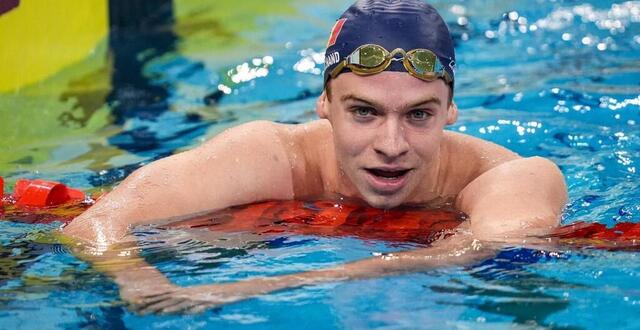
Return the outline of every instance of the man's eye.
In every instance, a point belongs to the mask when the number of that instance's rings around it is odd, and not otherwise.
[[[356,107],[353,112],[356,116],[361,117],[367,117],[376,115],[376,110],[370,107]]]
[[[428,119],[431,115],[430,113],[424,110],[415,110],[410,112],[409,111],[408,118],[412,120],[424,120]]]

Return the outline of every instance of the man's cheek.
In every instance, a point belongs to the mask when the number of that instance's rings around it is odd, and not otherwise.
[[[338,142],[343,155],[357,155],[362,149],[362,142],[354,136],[343,136]]]

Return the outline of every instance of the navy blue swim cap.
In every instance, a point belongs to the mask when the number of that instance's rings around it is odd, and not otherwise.
[[[390,51],[396,48],[401,48],[407,51],[421,48],[430,50],[434,52],[449,75],[454,79],[455,55],[453,41],[446,23],[434,7],[424,2],[416,0],[363,0],[357,2],[347,9],[336,22],[332,30],[326,49],[324,77],[325,87],[330,77],[330,72],[344,59],[360,46],[367,44],[377,44]],[[385,70],[392,71],[407,71],[400,61],[392,61],[391,65]],[[346,68],[340,72],[347,72],[351,70]]]

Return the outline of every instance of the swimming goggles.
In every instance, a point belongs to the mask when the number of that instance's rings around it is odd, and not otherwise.
[[[350,69],[354,73],[361,75],[367,75],[376,74],[381,72],[388,68],[392,61],[396,61],[401,60],[408,73],[417,78],[428,81],[432,81],[439,78],[444,79],[447,84],[451,84],[453,80],[433,51],[426,49],[417,49],[406,51],[400,48],[397,48],[390,52],[383,47],[375,44],[366,44],[359,47],[338,64],[330,73],[331,78],[335,78],[340,72],[346,68]],[[396,54],[401,54],[403,58],[396,58]]]

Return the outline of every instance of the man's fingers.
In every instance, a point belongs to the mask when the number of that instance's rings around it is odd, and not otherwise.
[[[172,299],[171,295],[166,294],[162,294],[164,295],[155,295],[152,297],[147,297],[147,296],[136,299],[134,301],[130,301],[130,303],[134,308],[135,309],[142,309],[147,307],[158,303],[161,302]],[[175,299],[175,297],[172,298]]]
[[[184,313],[195,314],[200,313],[209,308],[215,307],[221,303],[225,303],[221,296],[209,296],[197,298],[193,293],[178,291],[170,291],[155,293],[137,297],[133,299],[126,299],[130,305],[130,309],[136,313],[141,314],[154,314],[159,313],[163,314],[176,313]]]
[[[147,314],[155,314],[164,313],[164,309],[171,306],[180,305],[189,299],[179,298],[171,298],[165,300],[154,303],[141,306],[137,309],[137,312],[144,315]]]
[[[166,297],[171,295],[176,291],[164,291],[164,292],[149,294],[145,294],[143,297],[144,300],[150,299],[152,300],[155,298],[159,298]]]
[[[185,311],[185,313],[190,314],[198,314],[208,309],[213,308],[217,305],[216,304],[210,303],[205,303],[207,304],[196,305]]]
[[[145,309],[146,310],[164,313],[165,312],[171,313],[173,311],[172,306],[179,306],[185,303],[191,301],[187,298],[181,298],[169,298],[147,305]],[[176,310],[179,311],[180,309]]]
[[[188,298],[180,298],[173,297],[162,300],[157,300],[148,304],[135,306],[138,313],[143,314],[151,314],[155,313],[168,314],[178,313],[182,312],[190,314],[197,314],[202,312],[207,309],[215,306],[215,303],[196,300]]]
[[[179,302],[183,300],[183,298],[164,296],[166,295],[160,296],[157,295],[152,298],[144,298],[130,304],[130,307],[134,312],[142,314],[147,314],[156,312],[161,310],[155,306],[159,306],[163,307],[167,304],[174,304]]]
[[[165,313],[170,313],[187,312],[194,308],[198,306],[206,305],[206,303],[199,301],[187,299],[177,304],[174,304],[165,308],[160,312]]]

